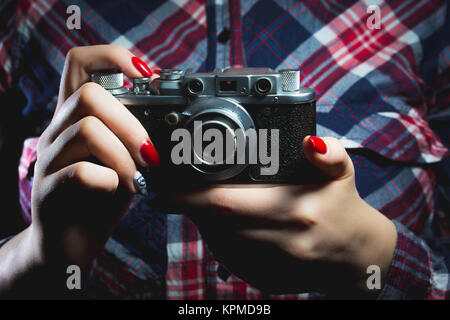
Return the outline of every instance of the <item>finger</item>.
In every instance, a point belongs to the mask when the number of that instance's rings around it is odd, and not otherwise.
[[[134,180],[136,173],[136,167],[132,157],[126,148],[116,135],[103,124],[99,119],[92,116],[89,116],[82,119],[62,132],[54,142],[49,146],[44,154],[39,160],[40,169],[46,174],[50,174],[72,164],[83,160],[93,156],[103,164],[116,172],[121,182],[131,194],[138,191]]]
[[[119,138],[130,153],[135,161],[144,166],[155,165],[159,165],[159,156],[151,143],[147,132],[140,122],[135,118],[131,112],[103,88],[95,83],[86,83],[79,88],[64,104],[60,112],[54,116],[51,123],[39,141],[38,149],[45,148],[53,142],[59,135],[64,130],[81,119],[88,116],[93,116],[99,119]],[[149,150],[154,152],[148,152],[142,152]]]
[[[93,237],[96,241],[90,243],[86,249],[92,249],[85,252],[95,253],[104,243],[122,217],[131,202],[132,197],[119,183],[119,177],[115,171],[104,166],[85,161],[81,161],[70,165],[50,175],[38,180],[39,184],[37,193],[33,191],[34,203],[38,203],[43,213],[48,214],[53,212],[59,214],[39,218],[43,224],[51,224],[53,229],[56,225],[62,230],[67,230],[67,228],[81,232],[88,237]],[[100,243],[100,247],[91,247],[92,243],[96,246]],[[88,244],[83,241],[80,245]],[[90,210],[85,209],[89,206]]]
[[[92,191],[93,192],[99,192],[112,194],[116,192],[119,184],[119,176],[113,169],[89,162],[85,161],[79,161],[81,162],[74,163],[48,176],[46,180],[48,187],[56,189],[60,185],[69,181],[76,184],[83,189]]]
[[[237,216],[250,218],[271,219],[271,220],[284,221],[288,219],[288,211],[291,207],[293,201],[299,197],[292,196],[297,194],[306,187],[302,186],[274,186],[265,188],[212,188],[186,193],[161,196],[153,201],[152,205],[164,208],[168,208],[171,212],[188,213],[193,213],[202,212],[202,210],[217,212],[225,216]],[[280,207],[280,202],[284,205]]]
[[[352,162],[344,147],[342,145],[337,139],[330,137],[318,138],[320,137],[307,136],[303,141],[303,150],[308,160],[322,171],[329,179],[338,180],[354,176],[354,167]]]
[[[95,72],[115,69],[119,70],[129,77],[136,78],[146,76],[151,76],[151,72],[142,60],[137,58],[128,50],[123,47],[115,45],[95,45],[97,46],[76,47],[71,49],[66,56],[65,63],[62,74],[58,99],[58,106],[55,112],[58,112],[59,106],[79,88],[83,84],[90,81],[90,75]],[[133,64],[132,59],[136,62]]]

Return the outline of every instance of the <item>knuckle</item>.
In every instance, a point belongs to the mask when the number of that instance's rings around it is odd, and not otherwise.
[[[321,208],[318,208],[318,204],[311,200],[307,201],[299,201],[294,207],[291,213],[291,217],[293,221],[300,224],[313,225],[318,224],[320,216],[319,212]]]
[[[34,179],[37,180],[42,176],[45,171],[45,168],[47,166],[43,163],[47,162],[42,158],[45,158],[41,156],[40,158],[39,156],[35,164],[34,171]]]
[[[45,130],[39,138],[38,141],[36,148],[38,156],[39,155],[43,153],[44,151],[45,146],[48,144],[47,139],[47,135]]]
[[[102,123],[97,117],[89,115],[85,117],[79,121],[78,126],[77,135],[82,138],[85,139],[89,139],[95,132],[99,130],[102,125]]]
[[[315,240],[311,237],[303,237],[300,239],[295,239],[292,243],[291,254],[301,258],[303,260],[314,260],[316,257],[316,251],[317,245]]]
[[[104,89],[98,84],[91,82],[87,82],[82,85],[78,90],[78,99],[76,107],[80,110],[82,114],[90,114],[94,113],[96,101],[99,101],[104,93]]]
[[[77,142],[82,145],[89,149],[90,142],[101,129],[102,123],[99,119],[94,116],[87,116],[82,119],[75,125],[71,128],[73,128],[70,133],[70,140],[72,140],[72,143]]]
[[[78,52],[82,49],[79,47],[72,47],[67,53],[65,59],[65,64],[69,66],[76,62],[78,54]]]
[[[35,176],[42,172],[44,174],[47,170],[48,169],[53,158],[52,153],[48,150],[51,148],[49,148],[51,144],[44,140],[46,140],[47,139],[42,139],[40,138],[38,142],[37,149],[37,159],[35,165]]]
[[[319,244],[314,236],[310,235],[306,236],[303,233],[302,235],[292,236],[288,236],[283,239],[279,244],[280,249],[289,255],[297,259],[300,259],[304,261],[312,261],[318,258],[318,252]]]
[[[73,60],[76,48],[77,47],[73,47],[69,49],[66,55],[65,59],[66,61]]]
[[[52,140],[52,136],[54,128],[53,121],[53,119],[44,131],[43,131],[38,140],[36,147],[37,153],[38,155],[44,153],[46,149],[50,146],[53,141]]]
[[[83,84],[82,84],[79,89],[79,103],[84,104],[88,104],[89,106],[94,99],[100,94],[102,94],[104,90],[99,84],[92,82],[88,82]]]
[[[78,184],[82,184],[89,179],[89,167],[88,163],[84,162],[80,162],[75,164],[74,164],[71,172],[69,176],[69,179]]]
[[[110,48],[109,53],[115,57],[119,55],[128,54],[128,50],[126,48],[119,45],[110,45]]]

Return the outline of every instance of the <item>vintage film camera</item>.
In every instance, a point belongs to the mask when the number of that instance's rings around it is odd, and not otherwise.
[[[277,72],[267,68],[230,68],[222,70],[217,69],[210,73],[194,73],[190,70],[162,69],[159,73],[160,77],[153,80],[146,78],[131,79],[133,84],[132,90],[123,86],[123,74],[119,72],[104,72],[91,75],[91,80],[103,86],[134,114],[147,130],[151,140],[160,156],[161,166],[139,169],[146,179],[150,189],[181,188],[210,184],[299,184],[312,183],[317,171],[306,159],[302,151],[302,140],[306,135],[316,135],[316,108],[314,90],[300,86],[300,71],[288,69]]]

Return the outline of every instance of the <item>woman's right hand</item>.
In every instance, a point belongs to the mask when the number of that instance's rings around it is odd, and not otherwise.
[[[80,266],[87,266],[103,247],[110,234],[128,207],[134,194],[140,191],[135,182],[140,175],[136,168],[136,163],[144,166],[159,165],[159,158],[146,131],[140,123],[121,103],[102,87],[90,81],[90,74],[100,70],[119,69],[131,78],[151,75],[151,71],[129,51],[122,47],[109,45],[99,46],[79,47],[71,49],[67,55],[61,81],[57,107],[51,123],[41,136],[37,146],[38,153],[32,192],[32,222],[30,229],[36,255],[43,264],[76,264]]]

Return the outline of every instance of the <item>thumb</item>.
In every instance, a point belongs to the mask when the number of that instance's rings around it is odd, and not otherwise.
[[[328,137],[321,138],[313,136],[306,136],[303,141],[303,148],[305,155],[310,162],[317,167],[328,177],[333,180],[342,179],[354,176],[354,166],[349,156],[343,146],[336,138]]]

